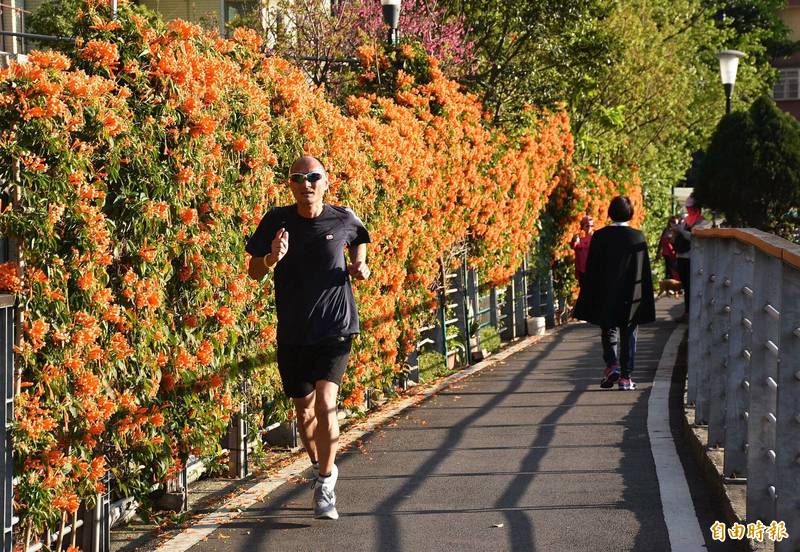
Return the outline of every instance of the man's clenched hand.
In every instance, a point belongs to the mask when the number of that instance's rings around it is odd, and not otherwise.
[[[289,245],[289,232],[283,228],[279,229],[271,243],[271,251],[267,258],[270,265],[274,265],[284,257],[288,251]]]
[[[348,272],[352,278],[359,280],[366,280],[370,274],[370,270],[365,261],[359,261],[357,260],[348,266]]]

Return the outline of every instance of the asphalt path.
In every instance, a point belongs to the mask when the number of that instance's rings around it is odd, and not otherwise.
[[[533,551],[670,551],[647,428],[647,401],[662,349],[676,326],[672,319],[678,306],[677,301],[659,301],[659,321],[640,327],[635,371],[636,391],[603,390],[598,387],[603,367],[598,328],[585,324],[569,324],[540,341],[410,409],[339,456],[338,521],[314,520],[311,508],[312,490],[302,481],[288,483],[195,546],[193,552],[344,550],[349,551],[504,550]],[[715,516],[694,474],[688,474],[695,502],[703,503],[701,528]]]

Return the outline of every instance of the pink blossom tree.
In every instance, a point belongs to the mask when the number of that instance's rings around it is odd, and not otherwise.
[[[384,44],[387,34],[383,21],[380,0],[278,0],[263,8],[263,0],[247,0],[252,6],[230,26],[247,26],[263,32],[269,49],[273,54],[291,59],[304,69],[312,82],[326,87],[332,97],[342,99],[352,92],[356,83],[353,60],[359,48],[366,45],[375,46]],[[472,44],[465,39],[464,18],[454,18],[447,14],[442,0],[403,0],[400,22],[400,38],[418,41],[426,52],[440,60],[439,68],[449,76],[456,79],[470,73]]]
[[[466,72],[472,46],[466,39],[464,21],[461,17],[448,17],[442,3],[435,0],[403,0],[399,26],[401,35],[419,40],[426,51],[438,59],[446,73],[462,74]],[[385,40],[386,30],[383,24],[380,0],[357,0],[339,2],[336,7],[345,10],[354,9],[360,26],[369,36],[378,40]]]

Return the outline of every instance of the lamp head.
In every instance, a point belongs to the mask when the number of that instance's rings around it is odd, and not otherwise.
[[[724,50],[717,54],[720,64],[720,72],[723,85],[730,85],[731,87],[735,84],[739,60],[747,54],[736,50]]]
[[[383,18],[384,24],[388,26],[390,29],[394,29],[398,28],[401,5],[401,0],[381,0],[381,2],[383,13]]]

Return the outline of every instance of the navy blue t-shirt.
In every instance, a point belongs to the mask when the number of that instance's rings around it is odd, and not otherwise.
[[[299,216],[296,205],[272,208],[262,219],[246,246],[246,251],[256,257],[263,257],[270,253],[272,241],[280,228],[285,228],[289,234],[288,252],[274,268],[275,297],[278,319],[277,338],[280,343],[310,345],[329,337],[353,335],[360,332],[358,315],[347,269],[345,247],[370,242],[369,234],[360,219],[348,208],[325,204],[319,217],[309,218]]]

